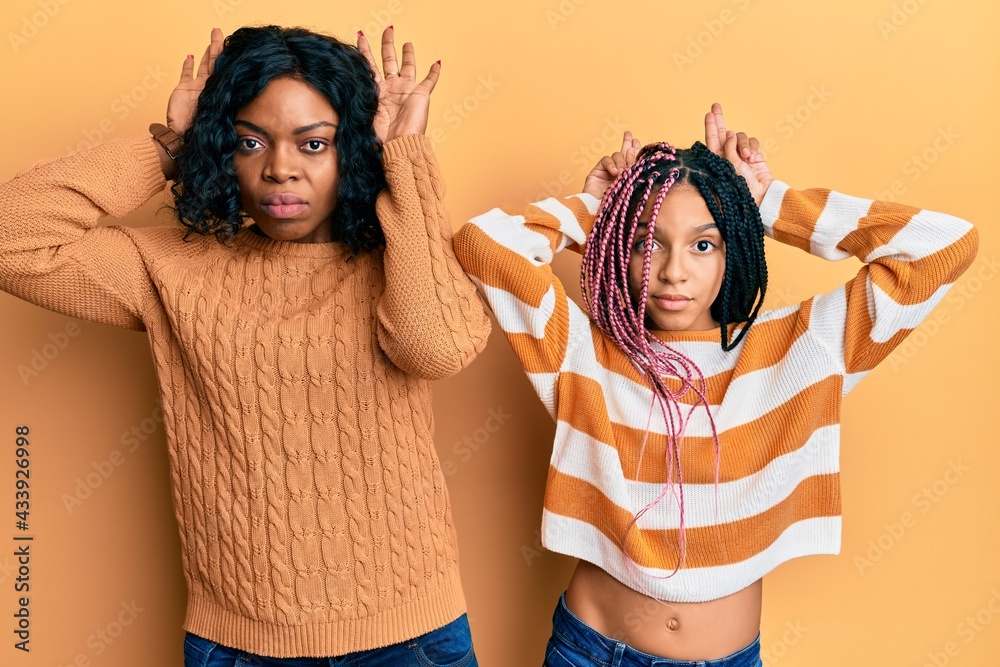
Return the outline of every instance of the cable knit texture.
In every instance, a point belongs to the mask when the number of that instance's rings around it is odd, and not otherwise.
[[[271,657],[330,656],[397,643],[445,625],[465,611],[447,491],[434,449],[430,380],[450,376],[466,366],[487,343],[490,319],[453,253],[442,178],[427,137],[413,135],[387,142],[384,153],[388,188],[376,202],[387,248],[352,258],[341,243],[305,244],[272,240],[245,228],[225,245],[197,235],[184,242],[182,226],[135,228],[97,225],[101,215],[127,215],[165,188],[156,150],[150,137],[116,141],[27,169],[0,186],[0,289],[43,307],[75,317],[148,333],[162,396],[174,498],[189,594],[185,629],[219,643]]]
[[[455,235],[455,252],[483,292],[534,387],[557,424],[544,502],[541,537],[546,548],[593,562],[631,588],[674,602],[708,601],[740,591],[786,560],[805,555],[839,553],[841,534],[839,460],[841,399],[921,322],[975,258],[979,234],[966,220],[889,202],[875,202],[824,189],[794,190],[777,180],[770,185],[760,210],[767,236],[832,261],[855,257],[865,262],[851,282],[800,303],[761,313],[740,343],[728,353],[720,347],[720,330],[653,332],[657,338],[696,362],[706,377],[706,396],[720,440],[718,486],[712,424],[691,390],[681,398],[687,426],[680,450],[687,558],[678,559],[680,516],[677,488],[647,512],[641,512],[663,491],[668,475],[666,426],[647,383],[618,346],[570,299],[549,265],[555,252],[585,245],[599,202],[588,194],[543,201],[521,210],[494,209],[472,220]],[[634,564],[623,557],[623,538],[637,515],[626,545]],[[672,392],[682,390],[679,378],[668,378]]]

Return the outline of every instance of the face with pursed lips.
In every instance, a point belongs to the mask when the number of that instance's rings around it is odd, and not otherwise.
[[[656,218],[650,265],[646,306],[647,325],[657,330],[680,331],[710,330],[719,326],[712,316],[711,307],[721,288],[725,270],[725,244],[705,201],[697,190],[686,184],[675,184],[665,196]],[[634,301],[639,299],[642,280],[644,246],[648,233],[647,228],[656,194],[654,189],[641,216],[631,249],[628,269],[630,292]]]
[[[237,136],[237,146],[233,161],[239,187],[242,207],[256,223],[255,231],[276,240],[306,243],[332,242],[332,215],[336,206],[338,181],[337,152],[334,143],[339,117],[325,96],[303,81],[288,76],[273,79],[257,98],[239,110],[233,123]]]

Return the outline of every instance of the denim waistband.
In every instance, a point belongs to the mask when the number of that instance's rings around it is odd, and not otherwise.
[[[756,667],[761,666],[760,653],[760,634],[747,646],[725,657],[713,660],[699,660],[695,661],[677,660],[654,656],[637,650],[621,642],[606,636],[589,626],[573,613],[566,604],[564,593],[560,598],[553,616],[553,637],[571,644],[576,650],[589,654],[597,663],[623,667]]]

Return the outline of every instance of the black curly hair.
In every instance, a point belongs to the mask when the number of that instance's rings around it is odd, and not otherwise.
[[[184,134],[185,147],[177,159],[178,175],[171,189],[180,223],[188,229],[185,238],[192,233],[215,236],[221,243],[238,233],[246,215],[243,211],[233,160],[238,141],[233,122],[239,110],[257,98],[274,78],[293,77],[311,86],[328,100],[340,117],[335,139],[339,177],[332,223],[332,238],[350,247],[352,255],[384,246],[384,236],[375,212],[376,197],[386,187],[381,144],[372,125],[378,106],[379,89],[368,62],[357,48],[333,37],[298,28],[272,26],[240,28],[228,37],[200,96],[192,125]]]
[[[582,269],[583,291],[596,323],[617,339],[646,339],[643,324],[627,317],[615,304],[631,303],[633,310],[641,306],[631,298],[626,278],[631,246],[642,210],[648,205],[654,205],[653,218],[657,212],[654,202],[657,190],[682,185],[694,188],[702,196],[725,243],[725,273],[719,293],[710,308],[711,316],[720,323],[721,347],[727,351],[736,346],[747,332],[758,314],[766,293],[767,271],[764,250],[764,231],[758,208],[745,181],[727,160],[713,153],[702,143],[696,142],[690,149],[676,149],[664,142],[646,145],[637,156],[635,164],[625,170],[605,193],[585,254]],[[747,323],[733,341],[729,341],[729,323]],[[649,251],[647,247],[643,280],[648,281]]]

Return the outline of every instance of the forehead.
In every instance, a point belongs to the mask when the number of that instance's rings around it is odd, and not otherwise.
[[[298,127],[324,120],[334,122],[338,119],[338,115],[325,96],[308,84],[300,80],[289,77],[281,77],[271,81],[258,97],[237,112],[237,119],[246,120],[262,126],[277,129],[285,127]]]
[[[714,223],[710,210],[699,192],[685,183],[671,188],[664,197],[658,212],[656,223],[657,231],[681,230],[700,227],[707,224]],[[652,214],[654,202],[658,192],[658,188],[652,191],[640,216],[640,222],[648,222]]]

